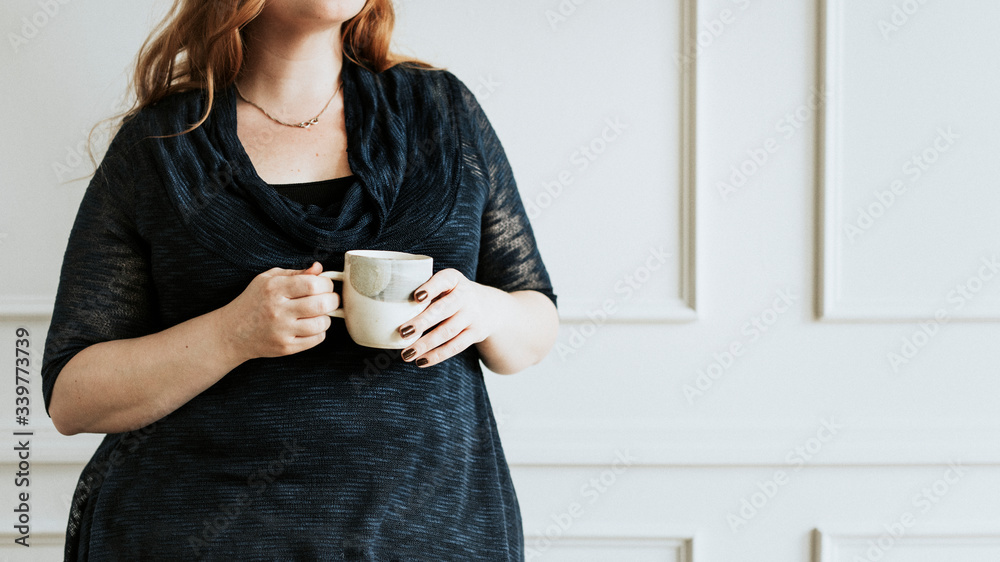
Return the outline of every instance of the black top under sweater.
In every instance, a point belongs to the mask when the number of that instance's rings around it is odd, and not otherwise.
[[[399,351],[371,349],[354,344],[337,318],[319,345],[296,354],[248,360],[176,410],[142,429],[107,435],[81,473],[68,513],[66,560],[444,560],[517,561],[525,558],[521,516],[475,346],[428,369],[400,360]],[[355,249],[395,250],[432,256],[435,272],[452,267],[470,279],[507,291],[534,290],[556,300],[504,150],[474,95],[454,74],[400,64],[378,74],[344,59],[341,72],[351,180],[323,194],[340,198],[316,205],[261,180],[237,135],[236,92],[231,84],[216,90],[210,117],[191,133],[161,139],[199,120],[209,99],[204,90],[173,93],[122,124],[84,194],[66,246],[41,368],[46,411],[62,367],[81,350],[99,342],[150,335],[229,304],[261,273],[275,267],[300,270],[319,260],[325,270],[342,270],[345,251]]]
[[[324,209],[332,205],[342,203],[344,192],[355,180],[354,174],[342,177],[306,182],[301,182],[282,184],[268,184],[286,197],[302,205],[315,205]]]

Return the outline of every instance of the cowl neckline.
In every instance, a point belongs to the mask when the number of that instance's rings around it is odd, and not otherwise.
[[[346,186],[342,202],[329,208],[300,204],[282,195],[259,176],[237,133],[236,92],[234,83],[218,89],[208,121],[190,133],[162,140],[159,159],[167,192],[190,233],[197,241],[234,264],[256,271],[279,267],[302,269],[319,260],[327,269],[343,267],[343,253],[352,249],[389,249],[407,251],[444,224],[454,205],[463,164],[458,150],[461,134],[454,110],[455,92],[446,72],[434,74],[418,69],[395,67],[376,74],[344,58],[341,72],[348,161],[354,180]],[[201,89],[191,106],[176,108],[175,120],[200,113],[207,97]]]

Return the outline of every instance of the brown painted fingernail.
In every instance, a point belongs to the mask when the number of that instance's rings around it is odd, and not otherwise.
[[[413,326],[409,325],[408,326],[404,326],[401,331],[401,335],[403,338],[407,338],[411,336],[414,332],[415,330]]]
[[[421,358],[416,361],[416,365],[419,367],[422,367],[426,365],[430,361],[426,358]]]
[[[428,295],[426,291],[421,289],[415,293],[414,297],[416,301],[421,302],[426,299]]]
[[[404,360],[408,360],[412,358],[415,354],[415,350],[411,348],[406,350],[402,353],[402,359]]]

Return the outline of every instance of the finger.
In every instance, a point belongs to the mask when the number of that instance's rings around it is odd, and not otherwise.
[[[328,315],[340,306],[339,294],[333,292],[305,296],[291,299],[288,304],[292,315],[296,318],[300,319]]]
[[[327,331],[332,323],[331,317],[323,315],[310,318],[300,318],[293,322],[291,326],[293,336],[297,338],[302,338],[314,336]]]
[[[448,268],[440,271],[435,274],[427,281],[415,289],[413,296],[414,300],[421,302],[429,298],[432,301],[440,296],[449,292],[457,286],[464,277],[460,272],[452,268]]]
[[[296,345],[301,349],[295,353],[297,353],[316,346],[324,340],[326,336],[326,332],[324,331],[312,335],[304,336],[295,338],[294,343]]]
[[[313,295],[326,294],[331,293],[334,289],[333,281],[331,279],[311,274],[295,274],[297,275],[281,278],[283,294],[288,298],[293,299]]]
[[[438,300],[433,302],[422,312],[398,328],[401,337],[408,338],[415,334],[421,334],[435,325],[455,315],[460,309],[460,299],[453,295],[449,294],[442,297]]]
[[[451,316],[428,332],[423,335],[400,353],[404,361],[411,361],[416,360],[426,353],[448,342],[464,331],[471,323],[467,315],[460,312]]]
[[[449,341],[425,354],[415,359],[416,365],[421,368],[430,367],[457,355],[477,342],[472,330],[466,329]]]
[[[287,269],[276,267],[267,271],[273,276],[289,276],[303,274],[309,274],[316,275],[322,271],[322,266],[318,261],[314,261],[310,266],[304,269]]]

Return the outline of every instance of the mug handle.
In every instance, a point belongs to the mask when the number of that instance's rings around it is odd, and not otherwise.
[[[344,281],[344,276],[343,272],[337,271],[326,271],[319,274],[321,276],[327,277],[333,280],[338,281]],[[343,304],[341,301],[341,307],[329,313],[329,316],[341,318],[345,318],[344,313]]]

